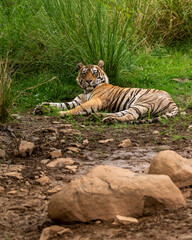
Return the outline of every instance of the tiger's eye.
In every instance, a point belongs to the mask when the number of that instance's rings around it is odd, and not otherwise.
[[[94,71],[92,74],[95,76],[99,75],[98,74],[98,71]]]

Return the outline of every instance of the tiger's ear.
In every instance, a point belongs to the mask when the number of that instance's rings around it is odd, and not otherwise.
[[[104,62],[105,61],[101,60],[98,62],[98,66],[103,70]]]
[[[78,70],[79,70],[85,65],[81,62],[78,62],[80,63],[76,63],[78,64],[76,65]]]

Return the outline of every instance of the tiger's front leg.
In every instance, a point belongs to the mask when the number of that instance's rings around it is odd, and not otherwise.
[[[49,112],[53,111],[53,108],[55,108],[59,110],[65,110],[72,109],[76,107],[86,101],[86,96],[83,94],[81,94],[77,96],[73,101],[64,103],[45,102],[44,102],[37,106],[34,110],[34,114],[38,115],[42,115],[43,113],[47,111]]]
[[[102,109],[102,101],[98,98],[96,99],[92,99],[82,104],[81,104],[73,109],[72,109],[68,111],[60,111],[60,116],[63,117],[67,115],[73,115],[71,116],[78,115],[89,115],[89,114],[97,112],[97,111]]]

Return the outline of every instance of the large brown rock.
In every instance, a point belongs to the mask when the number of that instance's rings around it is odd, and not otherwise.
[[[148,174],[159,174],[168,175],[172,180],[178,187],[183,187],[192,185],[192,159],[186,159],[181,156],[175,152],[170,150],[165,150],[167,151],[162,151],[157,154],[152,161],[149,170]]]
[[[132,217],[137,217],[149,212],[156,210],[161,207],[171,209],[177,209],[185,206],[185,201],[180,191],[171,180],[168,176],[160,175],[139,175],[127,170],[112,166],[98,166],[90,170],[88,174],[81,178],[77,179],[66,185],[62,191],[54,195],[51,199],[48,206],[48,215],[53,220],[59,220],[63,222],[71,222],[78,221],[87,222],[98,219],[105,221],[113,221],[117,215]]]

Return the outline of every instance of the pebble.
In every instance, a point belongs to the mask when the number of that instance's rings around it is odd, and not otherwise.
[[[68,165],[64,167],[69,170],[70,170],[75,173],[76,173],[77,169],[77,166],[68,166]]]
[[[67,150],[77,153],[80,152],[80,149],[76,147],[67,147]]]
[[[6,189],[4,187],[0,186],[0,193],[4,191]]]
[[[63,157],[62,156],[62,154],[61,149],[59,149],[54,151],[53,151],[49,153],[52,159],[57,158]]]
[[[154,135],[158,135],[159,133],[159,131],[155,130],[151,133]]]
[[[84,139],[86,140],[83,140],[83,145],[88,145],[89,143],[88,139]]]
[[[46,228],[44,228],[40,237],[40,240],[48,240],[51,236],[51,234],[54,234],[61,235],[65,233],[71,234],[73,233],[69,228],[65,228],[60,226],[54,225],[51,226]]]
[[[105,143],[103,144],[114,141],[114,139],[107,139],[103,140],[100,140],[97,142],[102,144]]]
[[[122,141],[118,146],[119,147],[124,148],[132,146],[132,143],[130,139],[126,139]]]
[[[8,192],[6,193],[12,195],[13,195],[17,193],[17,190],[12,190]]]
[[[46,164],[51,160],[49,159],[44,159],[42,160],[41,161],[42,164]]]
[[[33,150],[35,146],[34,143],[25,141],[21,141],[21,143],[19,147],[19,155],[23,157],[26,157],[27,155],[31,155]]]
[[[8,172],[3,174],[4,176],[13,177],[19,179],[23,179],[22,174],[18,172]]]
[[[124,224],[125,225],[129,224],[134,223],[138,224],[139,223],[137,219],[132,217],[128,217],[119,215],[116,215],[115,222]]]
[[[3,158],[4,159],[6,155],[6,154],[5,150],[1,149],[0,150],[0,158]]]
[[[53,194],[58,192],[58,191],[62,190],[62,187],[60,186],[55,186],[55,187],[49,190],[48,191],[49,194]]]
[[[36,180],[36,181],[42,185],[44,185],[48,183],[49,183],[49,177],[45,176],[42,176],[42,177]]]
[[[71,158],[57,158],[57,159],[52,161],[45,166],[52,168],[57,166],[70,165],[74,164],[76,162]]]

